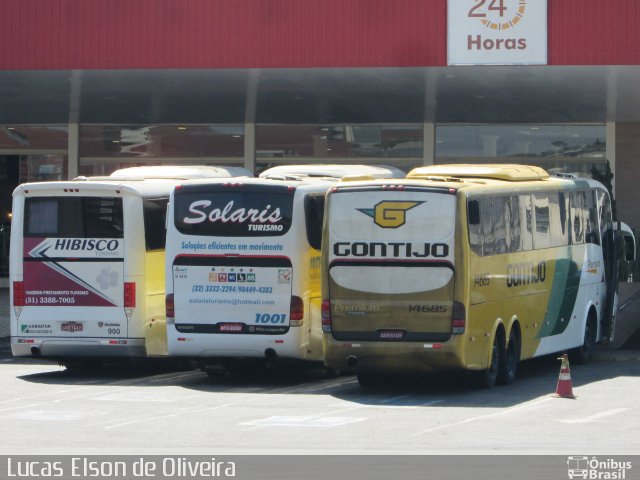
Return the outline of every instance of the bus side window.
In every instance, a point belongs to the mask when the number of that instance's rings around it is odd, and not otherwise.
[[[505,211],[505,215],[508,215],[508,220],[506,221],[507,231],[507,243],[509,252],[517,252],[522,251],[520,218],[519,197],[517,196],[512,196],[507,199]]]
[[[565,246],[569,244],[569,238],[567,224],[565,197],[563,193],[549,193],[550,223],[550,241],[552,247]]]
[[[143,211],[146,249],[147,251],[165,249],[166,233],[165,228],[168,197],[164,198],[148,199],[143,199]]]
[[[314,194],[306,196],[304,204],[306,223],[307,238],[311,247],[318,250],[321,248],[324,208],[325,199],[324,194]]]
[[[533,208],[530,194],[525,194],[518,197],[519,202],[520,220],[520,228],[521,246],[523,251],[529,251],[533,249]]]
[[[587,243],[590,243],[600,245],[600,240],[598,230],[597,210],[594,191],[585,192],[585,217],[586,221],[585,232],[585,239]]]
[[[571,205],[570,214],[572,229],[572,244],[581,244],[585,243],[586,225],[585,196],[584,192],[574,192],[571,196]]]
[[[469,232],[469,241],[472,251],[478,255],[482,255],[482,244],[483,238],[481,224],[480,201],[476,199],[469,199],[467,205],[468,226]]]
[[[510,246],[510,238],[508,246],[507,231],[506,223],[511,220],[507,216],[506,210],[507,206],[507,197],[496,197],[498,196],[492,198],[492,209],[491,230],[493,231],[495,244],[494,248],[495,253],[498,254],[507,253],[508,249]]]
[[[549,199],[547,194],[533,194],[534,202],[534,213],[535,211],[534,219],[535,223],[534,236],[534,249],[540,249],[549,248],[550,244],[550,240],[549,225],[550,221],[549,210]]]
[[[480,216],[483,235],[482,247],[484,256],[487,256],[495,254],[495,238],[493,230],[492,213],[492,197],[485,197],[480,199]]]

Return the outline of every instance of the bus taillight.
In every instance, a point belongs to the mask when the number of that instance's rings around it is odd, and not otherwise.
[[[295,296],[291,296],[290,317],[290,327],[297,327],[302,326],[303,322],[304,312],[304,306],[302,298]]]
[[[463,334],[465,330],[466,320],[466,314],[465,307],[463,303],[454,301],[453,304],[452,327],[452,334]]]
[[[175,316],[174,294],[167,294],[165,300],[166,314],[166,318],[167,324],[171,324],[174,322]]]
[[[465,329],[466,321],[466,312],[465,307],[463,303],[453,301],[452,326],[452,334],[460,334],[464,333]]]
[[[25,298],[24,285],[22,281],[13,281],[13,307],[21,307],[25,306]]]
[[[135,282],[124,282],[124,300],[125,314],[128,320],[130,320],[134,310],[136,306],[136,286]]]
[[[124,282],[124,308],[136,308],[136,286],[135,282]]]
[[[332,329],[331,324],[331,307],[330,300],[323,300],[321,307],[321,317],[322,331],[325,333],[330,333]]]

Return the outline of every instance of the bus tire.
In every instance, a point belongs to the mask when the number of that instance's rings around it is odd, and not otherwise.
[[[520,358],[520,339],[516,328],[512,327],[509,336],[509,340],[501,358],[501,361],[499,366],[498,383],[504,385],[508,385],[514,382],[516,377],[517,369]]]
[[[585,328],[583,343],[581,346],[574,348],[569,351],[569,359],[572,364],[586,364],[590,359],[594,348],[597,330],[595,315],[591,309]]]
[[[496,332],[491,350],[491,357],[489,367],[477,373],[477,382],[479,387],[487,389],[494,387],[498,379],[500,369],[501,359],[503,355],[503,345],[500,332]]]

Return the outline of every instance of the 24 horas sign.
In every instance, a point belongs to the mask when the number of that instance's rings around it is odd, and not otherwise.
[[[547,63],[547,0],[448,0],[448,65],[530,65]]]

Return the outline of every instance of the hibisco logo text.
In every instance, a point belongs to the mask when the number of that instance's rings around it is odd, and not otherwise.
[[[245,223],[249,222],[256,225],[249,225],[249,230],[263,230],[267,228],[272,231],[280,230],[284,229],[282,225],[272,225],[282,221],[282,216],[279,208],[273,208],[269,204],[260,210],[251,208],[247,209],[243,208],[234,208],[234,200],[229,201],[223,208],[214,208],[208,211],[211,206],[211,201],[205,200],[199,200],[191,203],[189,207],[189,212],[191,216],[184,217],[183,222],[186,224],[198,224],[208,221],[212,223],[220,222],[225,223]]]

